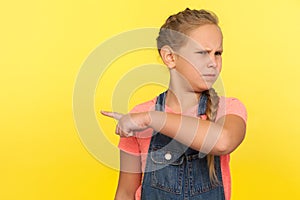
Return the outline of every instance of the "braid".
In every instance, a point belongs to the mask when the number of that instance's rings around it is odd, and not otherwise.
[[[208,97],[206,115],[207,115],[207,119],[213,122],[215,121],[217,114],[218,107],[219,103],[219,97],[213,88],[209,88],[211,89],[205,91],[205,93],[207,96]],[[209,175],[212,182],[216,184],[219,182],[216,175],[214,164],[214,155],[209,155],[208,154],[207,159],[209,170]]]
[[[213,88],[209,88],[211,89],[205,91],[205,92],[208,97],[207,105],[207,109],[206,114],[209,120],[213,122],[215,121],[217,113],[219,101],[219,97],[216,92]]]

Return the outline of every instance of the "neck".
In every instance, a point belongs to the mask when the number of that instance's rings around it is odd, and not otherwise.
[[[180,82],[171,79],[169,85],[168,94],[167,92],[166,102],[167,106],[171,108],[174,112],[178,112],[181,113],[194,106],[198,105],[200,96],[201,96],[201,93],[195,92],[196,91],[186,89]]]

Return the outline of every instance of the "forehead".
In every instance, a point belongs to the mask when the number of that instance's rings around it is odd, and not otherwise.
[[[217,25],[211,24],[206,24],[208,25],[203,25],[191,31],[190,31],[188,35],[190,39],[188,43],[192,44],[194,46],[198,46],[201,48],[206,48],[213,49],[222,47],[222,39],[223,39],[221,30],[220,29]]]

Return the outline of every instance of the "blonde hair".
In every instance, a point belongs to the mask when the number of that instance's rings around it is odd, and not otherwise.
[[[219,103],[219,97],[213,88],[209,88],[211,89],[205,91],[205,94],[206,92],[208,98],[207,105],[206,116],[207,114],[207,119],[213,122],[215,121],[217,114],[218,107]],[[207,161],[208,163],[210,180],[214,183],[216,184],[219,183],[215,170],[214,161],[214,155],[208,155],[207,157]]]
[[[166,45],[170,46],[173,50],[177,50],[185,44],[187,37],[181,37],[180,34],[175,34],[179,32],[183,34],[183,35],[187,35],[191,31],[203,25],[209,24],[213,24],[219,27],[218,24],[218,17],[213,13],[209,11],[201,9],[202,10],[192,10],[188,8],[183,11],[176,14],[170,16],[162,26],[160,29],[159,35],[157,38],[157,48],[160,53],[161,48]],[[219,101],[219,97],[213,88],[209,88],[211,89],[204,91],[208,98],[206,111],[207,119],[211,121],[215,121],[217,113]],[[216,184],[219,182],[215,171],[214,160],[214,155],[208,155],[207,160],[209,171],[209,176],[211,181]]]
[[[191,10],[187,7],[185,10],[176,14],[170,16],[162,26],[159,31],[159,35],[156,40],[157,40],[157,48],[160,53],[161,48],[166,45],[170,46],[174,50],[178,49],[183,46],[186,41],[187,37],[180,37],[182,32],[183,35],[187,35],[191,31],[197,28],[202,25],[210,24],[214,24],[218,26],[219,21],[217,16],[213,13],[206,10]]]

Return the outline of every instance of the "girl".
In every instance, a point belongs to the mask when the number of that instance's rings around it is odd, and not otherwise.
[[[119,144],[121,159],[121,169],[115,199],[140,199],[144,200],[193,199],[217,200],[230,199],[231,185],[229,162],[229,156],[240,144],[245,137],[247,115],[245,107],[237,98],[218,97],[211,85],[216,81],[222,67],[222,33],[216,15],[205,10],[191,10],[187,9],[169,17],[161,28],[157,40],[157,45],[161,58],[170,71],[170,81],[168,90],[152,100],[138,105],[128,114],[124,115],[119,113],[102,111],[102,114],[119,120],[116,129],[116,134],[121,136]]]

